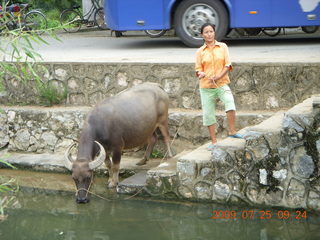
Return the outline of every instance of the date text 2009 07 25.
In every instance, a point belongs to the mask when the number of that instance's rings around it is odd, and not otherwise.
[[[307,211],[305,210],[298,210],[294,211],[282,210],[273,211],[269,210],[259,210],[261,211],[253,210],[244,210],[240,211],[226,210],[225,211],[221,210],[214,210],[213,212],[212,210],[213,217],[212,215],[211,219],[245,219],[243,220],[250,219],[282,219],[286,220],[289,219],[293,219],[300,220],[307,219]]]

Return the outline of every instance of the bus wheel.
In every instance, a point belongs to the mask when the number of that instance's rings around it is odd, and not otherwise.
[[[123,36],[121,31],[115,31],[115,35],[118,39],[118,37],[122,37]]]
[[[303,27],[302,28],[303,32],[308,33],[308,34],[315,33],[318,29],[320,27],[316,26],[305,26]]]
[[[261,32],[261,28],[244,28],[244,31],[250,36],[256,36]]]
[[[225,7],[220,1],[206,0],[185,0],[178,6],[174,16],[174,24],[176,33],[181,40],[182,40],[184,44],[190,47],[198,47],[203,44],[203,40],[200,32],[201,26],[205,23],[210,23],[215,24],[216,28],[216,39],[221,40],[226,34],[229,28],[229,19],[228,14]]]
[[[269,27],[267,28],[263,28],[262,31],[263,33],[269,36],[274,37],[278,35],[279,33],[280,35],[281,29],[282,28],[273,27]]]
[[[167,30],[145,30],[144,32],[151,38],[157,38],[163,36],[165,34]]]

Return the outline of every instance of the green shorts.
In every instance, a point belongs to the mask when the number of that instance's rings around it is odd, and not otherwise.
[[[228,85],[224,85],[224,86],[217,88],[200,88],[200,94],[203,113],[203,124],[204,126],[208,126],[212,125],[216,123],[216,115],[215,111],[216,107],[216,99],[219,99],[218,98],[224,103],[225,111],[236,110],[233,95]]]

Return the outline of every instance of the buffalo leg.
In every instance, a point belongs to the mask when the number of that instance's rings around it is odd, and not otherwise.
[[[157,140],[157,136],[155,132],[153,134],[148,141],[148,143],[146,151],[142,160],[137,163],[136,165],[142,165],[146,164],[146,163],[149,159],[155,145]]]
[[[173,157],[173,156],[170,145],[170,137],[168,129],[168,124],[167,119],[163,124],[159,126],[160,131],[164,138],[164,141],[166,145],[168,153],[168,155],[170,158]]]
[[[113,188],[116,187],[119,181],[119,172],[121,156],[121,150],[114,150],[112,156],[112,167],[111,165],[112,176],[110,180],[109,178],[108,186],[109,188]]]
[[[109,152],[106,156],[105,160],[105,164],[108,170],[109,176],[109,177],[107,185],[109,186],[111,181],[113,177],[112,163],[109,156]]]

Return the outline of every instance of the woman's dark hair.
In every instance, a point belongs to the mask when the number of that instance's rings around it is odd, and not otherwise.
[[[205,27],[210,26],[212,27],[215,32],[215,25],[210,23],[204,23],[201,27],[200,31],[202,35],[203,33],[203,31]]]

